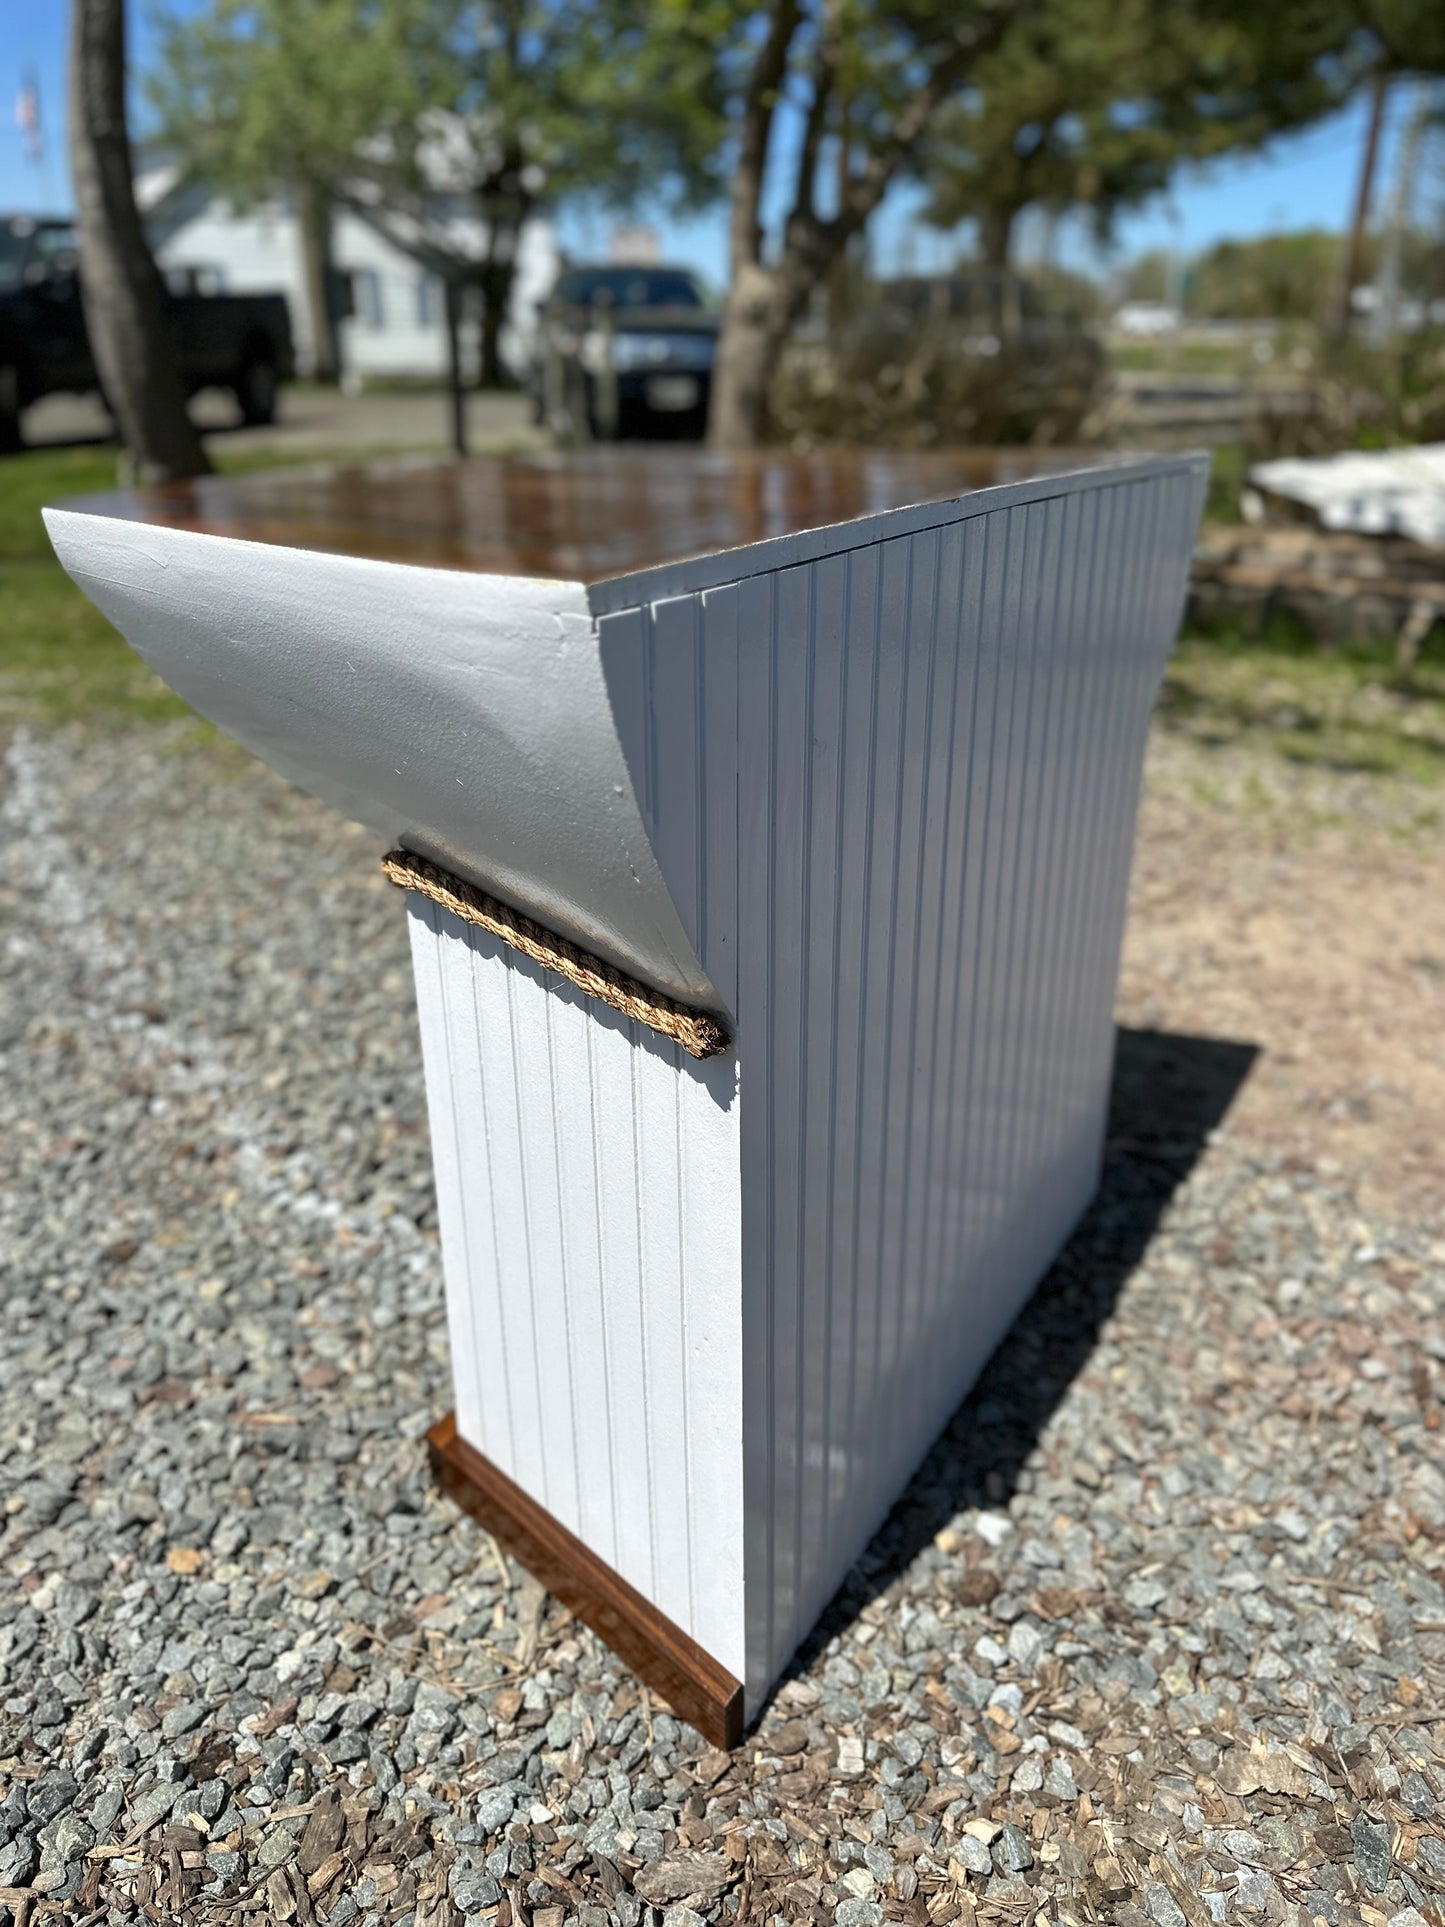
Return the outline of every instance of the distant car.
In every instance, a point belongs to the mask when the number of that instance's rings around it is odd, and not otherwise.
[[[705,431],[719,325],[696,275],[681,267],[611,265],[568,268],[540,308],[529,381],[538,418],[568,439],[605,439],[644,433],[697,437]]]
[[[1118,333],[1140,337],[1151,337],[1177,332],[1183,323],[1179,309],[1163,302],[1142,299],[1125,302],[1112,317],[1111,326]]]
[[[79,287],[76,233],[70,222],[0,215],[0,451],[21,446],[20,413],[28,406],[51,392],[94,390],[100,386],[88,338]],[[166,290],[177,354],[188,394],[212,385],[231,389],[245,423],[266,423],[275,417],[279,383],[294,374],[294,354],[288,307],[284,295],[177,292]]]

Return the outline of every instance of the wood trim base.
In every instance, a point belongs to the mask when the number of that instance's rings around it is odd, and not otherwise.
[[[455,1412],[450,1412],[427,1433],[432,1467],[442,1489],[488,1530],[683,1718],[696,1727],[710,1744],[729,1750],[740,1742],[743,1725],[743,1684],[456,1432]]]

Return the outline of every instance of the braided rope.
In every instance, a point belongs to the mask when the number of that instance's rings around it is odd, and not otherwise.
[[[558,974],[590,996],[676,1042],[700,1060],[727,1051],[730,1041],[726,1028],[714,1015],[681,1005],[496,900],[476,886],[413,853],[396,848],[382,858],[381,869],[393,884],[431,899],[461,919],[480,926],[533,961]]]

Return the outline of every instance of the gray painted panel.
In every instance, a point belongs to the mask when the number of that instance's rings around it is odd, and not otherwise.
[[[1147,720],[1179,615],[1203,486],[1202,467],[1188,459],[1035,484],[871,522],[872,541],[837,532],[805,558],[738,581],[599,619],[604,671],[658,861],[704,967],[734,1009],[740,1065],[747,1683],[752,1706],[786,1662],[1071,1228],[1097,1182],[1112,1049],[1112,1007]],[[646,714],[622,714],[636,695],[636,657],[648,661]]]
[[[1202,476],[1208,474],[1209,456],[1199,453],[1181,456],[1102,455],[1086,468],[1023,480],[907,507],[888,509],[731,549],[719,550],[591,584],[586,591],[593,614],[602,616],[731,583],[921,531],[993,513],[998,509],[1106,486],[1113,476],[1125,480],[1171,473],[1186,465]]]
[[[279,771],[387,838],[429,857],[684,1002],[713,1007],[717,995],[700,970],[648,844],[599,668],[593,619],[581,585],[407,565],[282,547],[93,514],[47,509],[46,524],[62,566],[153,668],[194,706]],[[641,714],[636,701],[619,705],[620,713]]]

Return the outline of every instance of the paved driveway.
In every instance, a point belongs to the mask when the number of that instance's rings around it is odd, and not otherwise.
[[[268,427],[239,427],[232,397],[219,390],[205,390],[193,403],[195,418],[205,428],[223,435],[226,448],[312,450],[449,447],[450,437],[447,397],[440,391],[372,392],[349,398],[329,389],[300,385],[284,390],[277,421]],[[112,430],[104,410],[94,396],[53,395],[28,410],[23,425],[27,442],[33,446],[108,439]],[[468,397],[468,431],[474,447],[501,441],[544,439],[532,426],[529,399],[522,394],[476,394]]]

